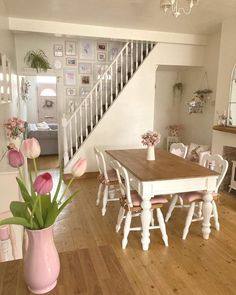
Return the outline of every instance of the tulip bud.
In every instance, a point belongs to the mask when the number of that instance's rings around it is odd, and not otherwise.
[[[22,153],[20,152],[22,151],[18,151],[14,149],[10,149],[8,153],[8,157],[9,165],[15,168],[19,168],[19,167],[23,166],[24,162],[24,158]]]
[[[29,138],[29,139],[24,140],[22,144],[22,148],[23,152],[27,158],[31,159],[35,159],[35,158],[39,157],[41,150],[40,145],[37,139],[33,138]]]
[[[71,172],[73,176],[77,178],[83,175],[84,174],[87,167],[87,160],[85,159],[79,159],[74,165],[72,168]]]
[[[35,191],[40,195],[44,195],[48,193],[52,190],[53,186],[53,182],[52,177],[50,173],[44,173],[40,175],[35,179],[33,186]]]

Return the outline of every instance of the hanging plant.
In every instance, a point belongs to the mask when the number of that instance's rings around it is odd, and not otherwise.
[[[177,96],[181,97],[183,92],[183,83],[179,82],[177,84],[176,82],[173,86],[173,93],[174,97]]]
[[[45,72],[49,69],[51,69],[51,66],[48,60],[48,58],[43,50],[39,50],[35,51],[31,50],[29,51],[28,51],[24,59],[24,61],[26,64],[28,66],[33,69],[36,69],[37,72],[43,71]]]

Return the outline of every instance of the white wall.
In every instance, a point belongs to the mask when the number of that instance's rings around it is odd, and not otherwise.
[[[13,68],[14,73],[15,67],[15,52],[14,39],[12,34],[8,28],[8,22],[6,9],[4,5],[3,0],[0,0],[0,52],[6,54],[11,61]],[[17,92],[17,78],[13,72],[12,78],[12,92],[13,102],[6,104],[0,104],[0,125],[6,122],[9,117],[17,114],[18,109]],[[0,155],[5,151],[6,147],[6,141],[5,130],[1,125],[0,130]]]
[[[130,81],[126,86],[112,107],[106,114],[102,120],[83,145],[74,159],[75,160],[80,157],[85,157],[88,161],[88,171],[97,171],[93,149],[96,146],[106,149],[107,148],[142,147],[140,135],[148,130],[154,129],[154,112],[156,71],[157,65],[171,65],[202,66],[204,62],[204,46],[192,46],[172,44],[163,44],[161,43],[156,46]],[[69,174],[73,161],[65,168],[65,172]]]

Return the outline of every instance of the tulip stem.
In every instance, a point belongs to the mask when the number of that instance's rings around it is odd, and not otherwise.
[[[35,178],[36,178],[38,173],[36,160],[34,157],[33,162],[35,174]]]
[[[67,192],[73,181],[74,181],[75,177],[72,177],[69,182],[64,191],[62,194],[61,199],[60,197],[59,203],[61,203],[61,201],[64,196]]]
[[[20,167],[18,167],[19,174],[20,178],[22,181],[23,183],[24,181],[24,177]]]

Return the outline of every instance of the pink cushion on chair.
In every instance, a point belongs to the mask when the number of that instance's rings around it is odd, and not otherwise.
[[[132,190],[131,193],[131,195],[133,206],[141,206],[142,199],[138,193],[136,192],[138,191]],[[151,198],[151,203],[152,205],[157,204],[163,204],[168,202],[168,200],[166,198],[162,197],[153,197],[155,198]]]
[[[108,170],[107,173],[109,181],[113,182],[114,181],[118,181],[117,175],[115,170]]]
[[[181,198],[186,201],[191,203],[192,202],[200,200],[203,200],[204,192],[198,191],[194,191],[196,192],[191,192],[180,194]],[[216,193],[214,193],[212,194],[214,199],[219,195]]]

